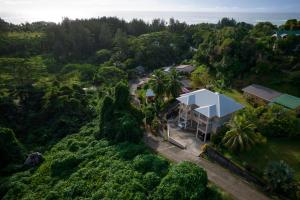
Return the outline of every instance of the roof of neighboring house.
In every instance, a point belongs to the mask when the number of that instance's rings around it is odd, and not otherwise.
[[[216,116],[218,117],[222,117],[235,112],[243,108],[244,106],[238,103],[232,99],[222,94],[216,93],[213,92],[206,89],[202,89],[182,95],[176,99],[179,101],[187,105],[195,105],[199,107],[194,110],[204,115],[209,118],[211,118]]]
[[[287,108],[293,109],[297,109],[295,108],[300,107],[300,98],[290,95],[286,94],[283,94],[273,99],[272,102],[283,106]]]
[[[147,89],[146,93],[146,97],[154,97],[155,95],[152,89]]]
[[[178,65],[180,66],[176,66],[175,69],[180,72],[183,72],[190,73],[195,70],[195,67],[192,65]]]
[[[277,30],[273,36],[279,36],[284,37],[288,35],[298,35],[296,36],[300,35],[300,30],[279,30],[278,32]]]
[[[190,80],[186,79],[183,79],[179,82],[181,82],[183,87],[187,88],[191,88],[192,84]]]
[[[242,89],[242,91],[248,93],[265,100],[269,102],[271,102],[273,98],[275,98],[281,95],[282,93],[276,91],[266,87],[259,85],[253,84],[249,86],[246,86],[248,87]]]

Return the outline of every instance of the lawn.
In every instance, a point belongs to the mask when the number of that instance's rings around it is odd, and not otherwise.
[[[228,89],[224,90],[226,89],[220,91],[220,93],[221,93],[232,98],[238,102],[242,104],[247,107],[252,107],[251,104],[250,105],[244,97],[242,93],[235,89]]]
[[[275,139],[269,139],[267,143],[264,145],[257,146],[249,152],[245,152],[238,155],[234,155],[228,152],[225,153],[225,156],[231,159],[238,164],[242,166],[246,164],[251,167],[255,169],[257,175],[261,176],[267,164],[271,161],[276,161],[283,160],[289,164],[293,168],[295,172],[296,179],[300,181],[300,139],[277,138]]]
[[[44,33],[38,32],[9,32],[8,35],[9,37],[14,38],[22,39],[29,38],[38,38],[44,35],[42,34]]]

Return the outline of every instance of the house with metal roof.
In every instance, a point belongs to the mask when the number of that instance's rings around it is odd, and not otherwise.
[[[275,32],[272,36],[272,37],[281,38],[286,38],[288,36],[292,36],[290,35],[296,36],[300,36],[300,30],[278,30],[280,31],[275,31]]]
[[[181,128],[188,129],[196,131],[196,138],[200,138],[205,143],[212,133],[216,133],[218,129],[231,119],[233,113],[244,108],[244,106],[238,103],[232,99],[222,94],[212,92],[206,89],[202,89],[182,95],[176,99],[180,102],[179,111],[178,124]]]
[[[193,72],[195,70],[195,66],[191,65],[178,65],[180,66],[176,66],[175,69],[176,71],[189,74]]]
[[[260,85],[254,84],[252,84],[242,89],[242,90],[244,93],[244,95],[250,102],[255,103],[259,105],[264,105],[270,103],[274,98],[278,97],[283,94],[281,93],[266,87]]]
[[[300,107],[300,98],[290,95],[286,94],[283,94],[277,97],[272,100],[272,103],[277,104],[289,109],[296,109]]]

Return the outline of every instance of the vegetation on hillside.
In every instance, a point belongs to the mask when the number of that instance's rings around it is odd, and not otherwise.
[[[238,91],[241,87],[250,83],[261,83],[283,92],[299,95],[300,36],[289,35],[285,38],[271,37],[274,32],[280,30],[299,30],[299,20],[290,20],[279,27],[267,22],[252,25],[226,18],[222,19],[218,24],[201,24],[189,25],[170,18],[168,23],[160,19],[155,19],[150,23],[135,19],[129,22],[112,17],[73,20],[66,18],[60,23],[37,22],[15,25],[0,19],[0,110],[1,176],[0,197],[7,199],[51,199],[66,198],[159,199],[171,199],[178,195],[181,199],[219,198],[217,193],[208,187],[206,173],[201,169],[189,163],[172,166],[165,160],[149,152],[141,143],[143,131],[143,120],[151,123],[154,130],[159,128],[158,114],[181,92],[181,75],[173,71],[167,75],[159,68],[182,63],[187,63],[199,66],[191,76],[194,87],[209,86],[216,90],[231,91]],[[243,146],[256,148],[260,134],[269,140],[279,137],[299,139],[299,120],[295,113],[274,107],[249,110],[243,123],[237,118],[232,120],[232,130],[224,132],[227,142],[239,139],[238,149],[243,151]],[[140,110],[132,105],[127,83],[140,75],[139,67],[145,68],[145,74],[155,70],[148,85],[159,98]],[[45,162],[32,169],[26,169],[23,165],[26,154],[37,151],[44,153]],[[222,139],[218,138],[218,145],[222,146]],[[196,183],[199,187],[190,187]],[[90,120],[94,123],[86,125]]]

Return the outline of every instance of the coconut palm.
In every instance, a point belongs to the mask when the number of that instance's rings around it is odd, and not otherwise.
[[[227,131],[222,141],[226,147],[230,149],[231,150],[235,150],[239,151],[248,150],[254,145],[260,143],[265,142],[265,139],[260,133],[256,132],[256,125],[251,122],[251,121],[247,120],[246,115],[242,114],[238,114],[240,115],[235,115],[233,119],[230,121],[228,125],[230,129],[231,130]]]
[[[171,96],[174,97],[174,98],[179,96],[182,88],[182,83],[180,81],[182,78],[180,74],[174,69],[172,69],[168,77],[166,88],[166,92],[169,97]]]
[[[150,80],[149,81],[150,86],[157,97],[163,97],[166,91],[166,77],[165,73],[161,70],[155,70]]]

